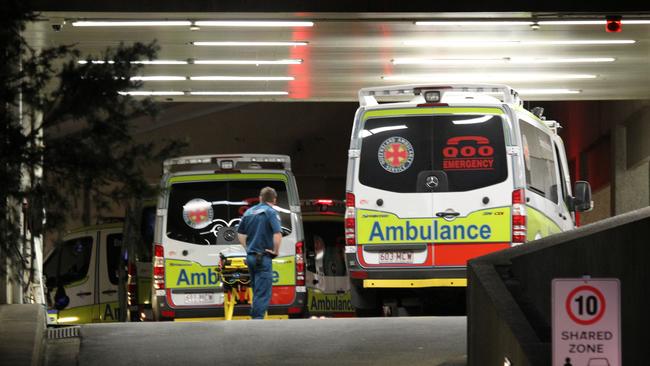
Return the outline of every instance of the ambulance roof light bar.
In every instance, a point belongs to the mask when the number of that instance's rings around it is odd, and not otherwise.
[[[504,103],[511,104],[523,105],[523,101],[520,98],[518,92],[506,85],[500,84],[453,84],[443,85],[421,84],[414,84],[410,85],[402,85],[382,87],[373,87],[361,89],[358,94],[360,106],[369,106],[378,105],[377,97],[388,96],[386,97],[414,96],[418,96],[428,91],[439,91],[441,100],[443,94],[450,91],[459,92],[477,93],[500,94]]]
[[[173,170],[177,171],[182,170],[181,166],[186,166],[207,165],[206,170],[213,169],[225,170],[240,169],[276,169],[291,170],[291,166],[290,157],[286,155],[264,154],[239,154],[235,155],[207,155],[185,156],[178,157],[165,160],[163,164],[163,172],[166,174]]]

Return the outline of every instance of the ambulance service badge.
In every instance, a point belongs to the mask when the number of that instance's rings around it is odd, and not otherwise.
[[[201,199],[192,199],[183,206],[183,218],[186,224],[192,228],[197,229],[204,228],[212,223],[214,214],[211,202]]]
[[[411,165],[414,159],[414,149],[410,142],[406,138],[394,136],[387,139],[380,144],[378,151],[378,159],[381,166],[387,171],[393,173],[400,173],[408,169]]]

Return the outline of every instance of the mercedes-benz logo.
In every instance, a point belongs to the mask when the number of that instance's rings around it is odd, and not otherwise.
[[[439,178],[436,176],[428,176],[425,183],[428,188],[433,189],[437,188],[439,184]]]
[[[232,241],[234,240],[236,235],[234,230],[226,230],[224,233],[224,239],[228,241]]]

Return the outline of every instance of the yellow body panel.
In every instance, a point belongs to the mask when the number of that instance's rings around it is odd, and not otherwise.
[[[202,318],[175,318],[173,322],[197,322],[210,321],[214,321],[227,320],[223,317],[206,317]],[[278,320],[289,319],[288,315],[266,315],[264,320]],[[249,316],[233,316],[231,320],[249,320],[252,318]]]
[[[443,243],[463,242],[468,243],[509,242],[511,238],[510,223],[511,225],[510,206],[473,212],[465,217],[458,217],[451,221],[436,217],[426,218],[401,218],[391,213],[361,209],[357,210],[357,240],[358,244],[424,243],[428,242]]]
[[[221,287],[221,283],[217,265],[209,266],[204,266],[198,263],[184,260],[165,259],[165,282],[169,288],[179,289],[192,288]],[[295,260],[294,256],[287,256],[273,259],[273,285],[282,286],[295,285]]]
[[[323,293],[318,290],[309,288],[308,291],[308,301],[307,308],[310,313],[348,312],[354,312],[351,301],[351,292],[337,293]]]

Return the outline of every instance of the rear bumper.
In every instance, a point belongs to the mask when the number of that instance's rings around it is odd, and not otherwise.
[[[358,265],[348,267],[351,283],[361,288],[416,288],[439,287],[467,287],[466,272],[466,267],[462,266],[454,267],[436,267],[414,268],[364,268]],[[356,262],[356,254],[347,254],[348,263]]]
[[[159,320],[169,320],[183,318],[219,318],[224,317],[224,310],[223,305],[207,307],[173,307],[167,300],[167,296],[154,296],[153,307],[154,319]],[[268,312],[269,315],[286,315],[300,317],[305,313],[306,305],[306,292],[296,292],[293,303],[284,305],[269,305]],[[246,316],[250,315],[250,305],[236,305],[234,309],[234,316]],[[168,312],[173,312],[173,317],[164,316]]]

